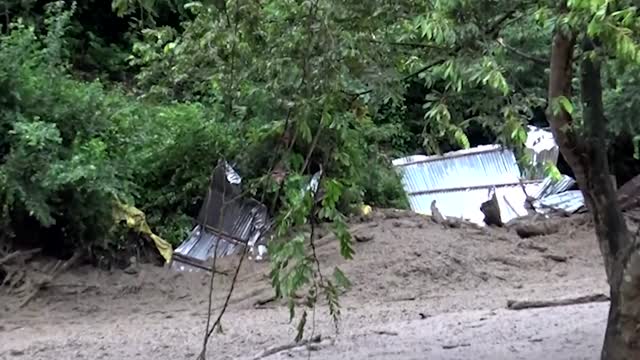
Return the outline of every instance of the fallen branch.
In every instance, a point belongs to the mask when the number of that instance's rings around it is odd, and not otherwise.
[[[264,299],[259,299],[254,303],[254,307],[258,308],[263,306],[269,303],[273,302],[277,300],[276,296],[271,296],[271,297]]]
[[[507,308],[511,310],[519,310],[535,308],[553,307],[583,304],[597,302],[604,302],[609,301],[609,297],[603,294],[594,294],[585,296],[555,300],[543,301],[524,301],[508,300],[507,304]]]
[[[459,344],[450,344],[442,345],[442,348],[447,350],[452,349],[458,348],[461,347],[468,347],[472,344],[466,343],[461,343]]]
[[[36,254],[40,252],[42,250],[39,248],[38,248],[26,251],[16,251],[7,255],[0,259],[0,265],[4,265],[4,264],[14,260],[14,259],[22,257],[27,257],[27,258]]]
[[[62,264],[59,262],[54,266],[49,275],[42,280],[34,284],[34,288],[32,291],[19,306],[21,308],[25,307],[39,292],[39,291],[47,286],[58,276],[62,273],[66,271],[78,261],[82,256],[82,252],[75,252],[71,258]]]
[[[318,335],[308,339],[283,345],[275,346],[267,349],[262,352],[254,357],[253,360],[257,360],[265,358],[276,354],[285,351],[305,346],[312,344],[316,344],[321,342],[321,337],[322,336]]]

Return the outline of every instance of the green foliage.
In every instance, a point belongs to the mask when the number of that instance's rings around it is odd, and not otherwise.
[[[44,38],[38,38],[32,28],[16,22],[10,32],[0,39],[0,79],[6,86],[1,96],[0,127],[3,131],[0,168],[0,197],[3,201],[5,216],[10,219],[19,219],[18,214],[28,214],[35,217],[44,228],[58,224],[71,241],[82,242],[95,237],[103,231],[109,220],[110,209],[108,205],[112,197],[125,195],[129,185],[127,174],[118,173],[117,159],[110,155],[103,138],[110,126],[101,98],[105,96],[103,88],[97,83],[80,85],[65,75],[61,66],[64,61],[62,49],[64,45],[60,37],[70,16],[70,12],[55,4],[51,7],[50,20],[46,22],[50,30]],[[17,231],[21,224],[9,224]]]
[[[611,85],[604,89],[603,99],[606,113],[610,120],[609,125],[609,131],[613,134],[625,133],[635,135],[637,144],[637,137],[640,133],[640,99],[636,95],[640,89],[640,67],[627,67],[612,61],[613,66],[605,69],[605,81]]]
[[[0,127],[3,133],[0,142],[0,194],[6,219],[15,219],[5,224],[4,233],[22,228],[19,214],[27,214],[36,218],[43,227],[61,228],[70,243],[87,244],[104,239],[111,225],[111,202],[114,197],[137,202],[147,212],[150,223],[158,227],[158,232],[174,243],[182,240],[190,224],[186,213],[194,200],[203,195],[211,167],[220,157],[233,155],[241,141],[233,126],[216,121],[220,114],[213,109],[206,109],[196,104],[155,105],[142,103],[115,90],[107,90],[98,82],[88,83],[72,79],[66,72],[62,50],[65,44],[60,40],[71,12],[58,8],[49,21],[52,31],[38,37],[33,28],[16,23],[11,32],[1,38],[0,80],[5,86],[0,98]]]
[[[544,172],[545,176],[550,178],[555,182],[561,180],[562,176],[562,175],[558,169],[555,164],[549,162],[545,164],[544,165]]]

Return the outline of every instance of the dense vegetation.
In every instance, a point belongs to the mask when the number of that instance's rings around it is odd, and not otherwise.
[[[1,168],[4,233],[18,239],[45,236],[80,244],[106,240],[111,200],[114,196],[142,208],[155,231],[174,243],[182,239],[203,194],[212,165],[221,157],[233,162],[248,183],[263,176],[271,164],[270,151],[285,130],[296,139],[291,156],[279,160],[284,167],[299,172],[310,152],[307,175],[323,164],[328,176],[337,176],[346,189],[341,209],[363,202],[374,205],[404,207],[407,201],[388,163],[392,157],[419,152],[434,153],[496,141],[516,148],[524,142],[524,123],[547,124],[541,111],[545,106],[549,45],[553,26],[542,11],[527,13],[515,6],[502,18],[504,11],[482,3],[372,1],[366,4],[273,2],[266,5],[240,1],[210,6],[196,2],[114,1],[111,9],[102,3],[88,0],[75,3],[17,1],[6,6],[1,58],[2,100]],[[623,134],[620,153],[631,155],[631,140],[637,133],[637,69],[622,69],[614,60],[606,68],[606,104],[612,119],[610,133]],[[636,169],[621,161],[623,182]],[[257,196],[276,193],[256,186]],[[315,14],[306,14],[315,5]]]
[[[556,126],[561,114],[569,114],[577,130],[589,124],[590,102],[574,100],[584,96],[584,83],[570,76],[569,90],[549,101],[550,58],[554,35],[567,28],[581,40],[595,38],[596,47],[581,47],[571,58],[602,57],[602,94],[606,119],[599,134],[612,162],[611,169],[621,183],[640,172],[637,156],[640,139],[640,84],[639,17],[632,1],[572,0],[564,7],[545,1],[460,0],[270,1],[224,0],[204,2],[133,0],[59,2],[5,1],[0,48],[0,242],[18,245],[38,245],[67,251],[117,247],[126,238],[114,227],[111,214],[115,200],[132,204],[144,211],[153,230],[174,244],[182,240],[201,203],[212,167],[222,158],[234,164],[253,195],[271,205],[281,235],[306,223],[310,213],[333,223],[343,256],[353,256],[343,217],[358,204],[406,208],[408,202],[389,160],[395,156],[419,153],[432,154],[496,141],[520,152],[526,137],[526,124],[548,126],[547,115],[555,132],[567,130]],[[274,285],[281,294],[291,294],[317,276],[313,259],[306,257],[304,232],[289,241],[273,244]],[[319,168],[323,170],[324,198],[318,210],[310,197],[299,191]],[[284,171],[288,174],[282,186],[272,181],[272,171]],[[322,284],[331,304],[336,293],[331,283]],[[575,60],[568,65],[577,74],[585,63]],[[562,148],[572,170],[577,169],[567,148]],[[343,285],[347,282],[337,269],[333,281]]]

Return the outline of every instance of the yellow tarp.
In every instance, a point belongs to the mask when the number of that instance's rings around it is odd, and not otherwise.
[[[152,232],[146,221],[145,214],[140,210],[133,206],[127,205],[115,200],[114,214],[114,218],[116,222],[126,221],[127,226],[131,229],[137,232],[145,235],[152,239],[156,247],[167,263],[170,262],[173,251],[172,247],[169,243]]]
[[[360,206],[359,210],[361,215],[365,215],[363,216],[369,215],[372,211],[372,210],[371,206],[365,204],[365,205]]]

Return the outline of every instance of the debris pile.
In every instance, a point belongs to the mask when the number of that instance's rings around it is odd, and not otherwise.
[[[519,167],[513,152],[498,145],[485,145],[435,156],[414,155],[394,160],[393,165],[401,172],[404,188],[408,195],[411,209],[416,212],[433,216],[433,203],[437,204],[437,208],[444,217],[453,217],[465,219],[482,226],[487,224],[501,226],[513,219],[536,213],[546,215],[554,213],[571,214],[580,211],[584,206],[584,200],[579,190],[571,190],[575,185],[575,180],[567,176],[556,179],[544,176],[544,166],[549,163],[556,164],[559,152],[552,135],[549,131],[530,126],[526,145],[526,149],[532,160],[531,166],[524,170]]]
[[[268,235],[272,226],[272,220],[269,216],[267,208],[263,203],[244,195],[241,187],[242,177],[225,161],[220,161],[213,171],[209,188],[197,219],[197,223],[185,240],[173,253],[171,268],[178,271],[212,271],[212,258],[227,256],[238,253],[248,247],[249,257],[257,261],[263,260],[267,254],[267,245]],[[313,175],[310,181],[302,191],[310,191],[314,193],[318,192],[322,169]]]
[[[197,224],[192,230],[187,238],[173,253],[171,268],[180,271],[197,271],[202,270],[211,271],[211,264],[210,260],[214,257],[228,256],[248,247],[252,255],[259,261],[266,253],[266,235],[270,228],[271,223],[266,206],[255,199],[246,198],[242,193],[241,184],[241,178],[227,162],[221,161],[213,171],[209,188],[197,219]]]

